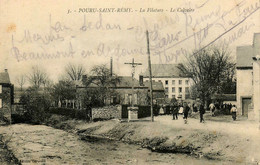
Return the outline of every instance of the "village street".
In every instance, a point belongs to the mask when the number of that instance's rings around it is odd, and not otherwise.
[[[161,153],[153,152],[138,145],[134,145],[126,144],[121,142],[96,139],[87,141],[81,140],[78,134],[65,132],[65,131],[42,125],[36,125],[16,124],[14,125],[1,127],[0,132],[3,136],[3,139],[18,160],[20,160],[22,164],[28,164],[32,163],[41,164],[203,164],[201,163],[210,164],[238,164],[238,162],[231,162],[227,160],[208,160],[205,158],[197,158],[181,154]],[[169,132],[162,135],[162,131],[174,130],[175,128],[183,130],[182,136],[186,136],[190,132],[196,130],[204,132],[212,132],[218,135],[222,134],[227,134],[226,141],[233,140],[234,136],[238,141],[241,140],[241,149],[243,149],[245,143],[243,141],[244,138],[250,140],[250,145],[247,149],[247,159],[241,162],[243,165],[245,162],[255,164],[259,158],[259,148],[260,131],[257,129],[259,124],[248,121],[231,121],[226,122],[206,121],[206,123],[201,123],[196,119],[192,118],[188,119],[188,124],[184,125],[183,119],[175,120],[171,120],[171,116],[158,116],[153,123],[145,121],[126,123],[120,123],[126,126],[138,125],[148,130],[137,133],[143,136],[149,136],[147,133],[159,132],[157,136],[171,136],[175,132]],[[109,120],[111,121],[97,122],[91,124],[83,123],[76,126],[76,130],[83,130],[90,127],[94,128],[98,125],[103,124],[107,126],[96,132],[100,132],[111,129],[112,125],[121,124],[115,120]],[[153,127],[153,131],[149,130]],[[242,151],[237,150],[238,153]]]

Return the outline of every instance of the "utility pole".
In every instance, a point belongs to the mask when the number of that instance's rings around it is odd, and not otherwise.
[[[149,34],[148,30],[146,30],[147,44],[148,61],[149,70],[149,74],[150,88],[150,94],[151,100],[150,98],[151,110],[151,119],[152,123],[154,121],[153,110],[153,91],[152,82],[152,78],[151,63],[150,55],[149,40]]]
[[[132,60],[132,63],[124,63],[126,64],[130,64],[132,67],[132,97],[131,104],[132,108],[134,105],[133,101],[134,93],[134,81],[135,67],[139,65],[142,65],[142,63],[135,63],[134,61],[134,57]]]

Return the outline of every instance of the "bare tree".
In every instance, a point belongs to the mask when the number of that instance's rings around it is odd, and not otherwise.
[[[225,88],[225,84],[227,80],[233,79],[234,75],[234,62],[231,60],[230,53],[226,48],[220,48],[213,46],[202,50],[193,52],[187,59],[187,63],[179,66],[183,74],[192,78],[194,82],[193,90],[196,95],[204,101],[210,101],[211,96],[216,93],[225,93],[227,89]]]
[[[111,71],[107,68],[108,67],[104,64],[101,65],[97,65],[95,66],[91,69],[92,81],[94,83],[101,87],[115,86],[118,82],[119,84],[119,79],[117,75],[113,73],[111,77]]]
[[[81,64],[73,64],[69,63],[65,68],[65,72],[66,76],[69,80],[75,81],[79,81],[81,80],[83,75],[84,75],[86,71],[83,65]]]
[[[48,80],[48,76],[46,72],[42,69],[37,66],[33,66],[32,69],[31,73],[29,73],[28,78],[28,80],[31,85],[32,86],[38,88],[40,88],[40,86],[46,84],[46,83]]]
[[[113,89],[120,81],[119,77],[115,74],[111,74],[110,68],[109,70],[106,65],[102,64],[103,65],[98,65],[94,66],[91,70],[90,75],[86,80],[87,81],[83,82],[86,86],[92,83],[93,84],[97,85],[98,87],[93,90],[94,89],[87,89],[88,91],[85,96],[87,99],[88,101],[88,98],[91,98],[91,102],[95,103],[97,105],[103,105],[105,99],[111,99],[112,96],[116,96],[117,94],[117,92]]]
[[[22,75],[20,75],[16,78],[16,82],[19,84],[21,91],[23,90],[23,86],[26,82],[26,77],[23,73]]]

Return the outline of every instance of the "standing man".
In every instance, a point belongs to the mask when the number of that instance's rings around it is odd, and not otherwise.
[[[173,116],[173,120],[176,120],[174,119],[178,120],[178,114],[179,108],[177,104],[178,103],[174,103],[172,108],[174,109],[172,110]]]
[[[186,102],[184,102],[183,112],[184,114],[183,120],[184,118],[184,123],[187,124],[188,113],[189,113],[190,108]]]
[[[235,105],[234,104],[230,111],[232,113],[232,117],[235,122],[236,119],[236,115],[237,109]]]
[[[203,123],[205,122],[203,116],[205,112],[204,104],[202,103],[201,102],[199,106],[200,118],[200,123],[204,122]]]

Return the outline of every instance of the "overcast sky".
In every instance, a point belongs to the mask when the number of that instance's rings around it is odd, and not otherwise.
[[[153,0],[145,1],[105,0],[97,2],[95,1],[66,1],[62,0],[54,2],[50,0],[42,1],[29,0],[23,1],[18,1],[0,0],[0,69],[8,69],[12,83],[15,83],[15,77],[21,74],[27,74],[33,65],[38,65],[43,69],[47,71],[53,81],[57,81],[59,77],[64,71],[64,66],[69,63],[82,64],[89,70],[93,66],[99,64],[107,64],[109,68],[110,57],[113,57],[113,71],[119,75],[130,76],[131,72],[130,66],[123,63],[127,62],[131,62],[132,58],[144,65],[136,67],[136,74],[146,70],[147,66],[147,44],[145,32],[147,29],[150,33],[151,58],[152,63],[163,64],[179,63],[185,61],[185,56],[195,49],[203,48],[213,43],[219,46],[224,45],[228,46],[232,52],[232,56],[235,57],[236,46],[253,44],[253,33],[260,33],[259,18],[260,14],[259,9],[259,0],[249,0],[245,1],[235,0],[226,1],[214,0],[194,0],[165,1]]]

